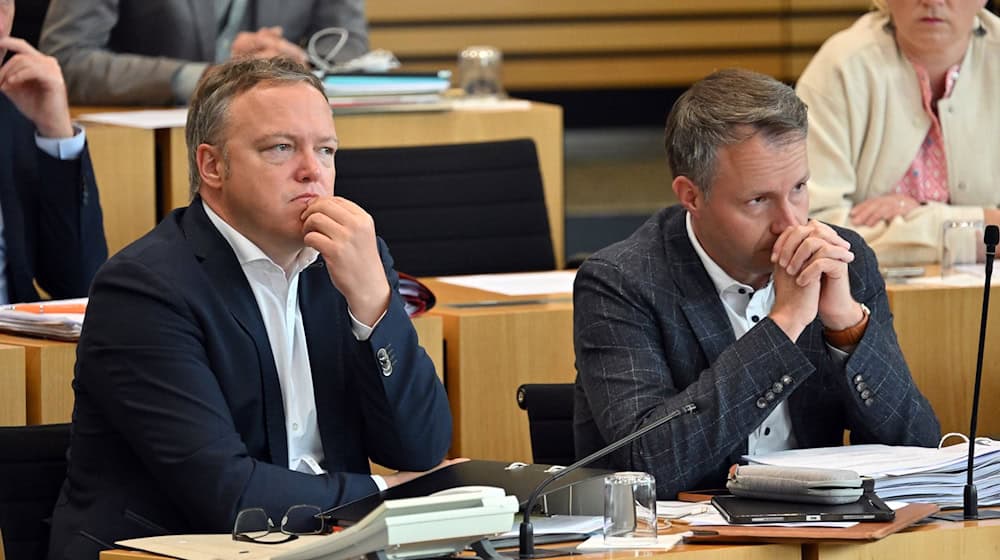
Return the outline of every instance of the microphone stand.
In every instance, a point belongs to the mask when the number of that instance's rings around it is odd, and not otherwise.
[[[963,512],[939,515],[935,517],[952,521],[991,519],[1000,518],[1000,511],[978,511],[978,497],[977,488],[974,482],[974,457],[982,375],[982,371],[992,274],[997,245],[1000,240],[1000,228],[995,225],[988,225],[985,231],[984,240],[986,247],[985,282],[975,378],[972,410],[971,415],[969,437],[969,448],[967,468],[967,481],[964,487],[963,498]]]
[[[695,412],[697,408],[693,403],[689,403],[633,433],[579,460],[554,474],[540,483],[528,497],[522,512],[522,521],[519,528],[519,549],[515,557],[523,560],[576,554],[576,551],[552,550],[536,550],[534,544],[533,527],[530,520],[530,513],[543,490],[558,479],[613,452],[682,415]]]

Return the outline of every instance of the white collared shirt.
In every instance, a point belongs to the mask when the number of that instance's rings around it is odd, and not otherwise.
[[[773,281],[769,281],[764,288],[757,290],[748,285],[738,282],[728,275],[705,251],[696,237],[692,227],[690,214],[686,214],[686,226],[688,236],[699,258],[716,288],[732,327],[736,340],[740,338],[762,319],[768,315],[774,303]],[[796,444],[792,428],[790,413],[786,400],[779,403],[765,419],[748,437],[748,455],[754,455],[795,448]]]
[[[296,257],[287,273],[251,241],[219,217],[208,205],[204,204],[205,213],[234,251],[254,295],[266,329],[280,384],[285,415],[288,450],[289,469],[310,474],[321,474],[326,472],[320,465],[325,457],[319,430],[311,368],[298,295],[299,274],[319,257],[319,253],[311,247],[304,247]],[[349,313],[354,336],[360,341],[368,340],[374,327],[366,326]],[[387,487],[381,476],[371,475],[380,491]]]

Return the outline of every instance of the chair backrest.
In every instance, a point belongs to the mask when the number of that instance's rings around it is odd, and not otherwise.
[[[11,35],[25,40],[37,48],[43,23],[47,12],[50,0],[16,0],[15,5],[16,9],[11,31]]]
[[[398,270],[417,276],[551,270],[555,263],[537,155],[533,141],[522,139],[509,141],[408,147],[340,150],[337,155],[336,193],[357,203],[374,217],[377,232],[388,244]]]
[[[527,411],[533,459],[533,463],[544,464],[561,465],[565,466],[575,462],[573,427],[573,412],[574,384],[570,383],[560,384],[523,384],[517,388],[517,402],[519,407]]]
[[[38,426],[0,427],[0,531],[2,531],[6,560],[45,560],[49,533],[49,520],[67,471],[67,451],[70,439],[70,423]]]

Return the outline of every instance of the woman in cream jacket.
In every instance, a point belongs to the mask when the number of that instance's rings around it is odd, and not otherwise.
[[[988,223],[1000,223],[1000,54],[1000,19],[982,8],[986,0],[876,0],[877,9],[827,40],[799,79],[796,91],[809,107],[808,153],[811,171],[810,194],[812,217],[856,229],[876,251],[881,262],[888,265],[930,263],[940,260],[943,224],[949,220],[984,220]]]

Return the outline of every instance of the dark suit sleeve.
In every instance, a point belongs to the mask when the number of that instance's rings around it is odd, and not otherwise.
[[[78,357],[75,387],[79,399],[73,421],[84,430],[99,420],[89,417],[95,413],[125,440],[128,447],[157,482],[157,495],[170,500],[187,518],[188,524],[202,532],[229,532],[238,510],[248,507],[262,507],[277,517],[292,504],[313,504],[328,508],[377,491],[369,474],[340,472],[317,476],[296,472],[251,456],[234,423],[230,407],[239,406],[221,386],[206,352],[206,341],[214,337],[217,346],[226,335],[202,311],[192,308],[177,287],[139,262],[116,257],[103,268],[95,280]],[[259,379],[259,374],[251,369],[229,383],[241,383],[244,395]],[[97,411],[82,408],[79,401],[92,402]]]
[[[929,403],[916,386],[903,356],[896,336],[884,282],[879,273],[875,253],[854,233],[840,233],[851,242],[856,259],[851,268],[852,291],[856,299],[865,303],[871,311],[869,323],[862,339],[841,370],[830,372],[844,404],[852,442],[936,447],[940,436],[940,426]]]
[[[605,443],[619,439],[687,404],[694,403],[699,412],[677,418],[614,456],[614,467],[645,471],[655,475],[660,499],[672,499],[678,491],[695,488],[699,482],[725,466],[729,456],[745,447],[748,434],[816,369],[771,319],[765,318],[741,338],[728,346],[706,370],[687,373],[690,384],[679,381],[683,372],[672,371],[670,364],[685,362],[677,356],[688,356],[693,370],[698,367],[697,347],[687,320],[710,320],[700,314],[684,315],[675,301],[654,301],[638,287],[649,279],[638,279],[608,261],[590,259],[579,269],[574,290],[574,329],[578,378],[590,406],[594,423]],[[729,323],[709,326],[717,330],[715,336],[733,338]],[[654,315],[657,304],[673,311],[665,312],[667,324],[660,324]],[[757,402],[777,384],[782,390],[760,407]],[[675,353],[669,361],[666,353]]]
[[[369,454],[374,462],[397,470],[422,471],[434,467],[444,458],[451,443],[452,426],[450,410],[443,386],[428,355],[418,343],[417,336],[399,293],[399,278],[393,267],[393,260],[380,239],[379,246],[391,290],[391,299],[387,312],[363,346],[367,364],[357,381],[360,397],[363,401],[365,441],[369,442]]]
[[[103,221],[96,183],[87,147],[76,160],[59,160],[37,149],[39,176],[38,184],[33,186],[32,219],[38,242],[34,249],[35,279],[46,292],[55,299],[86,296],[97,270],[107,258],[107,249],[103,227]]]

